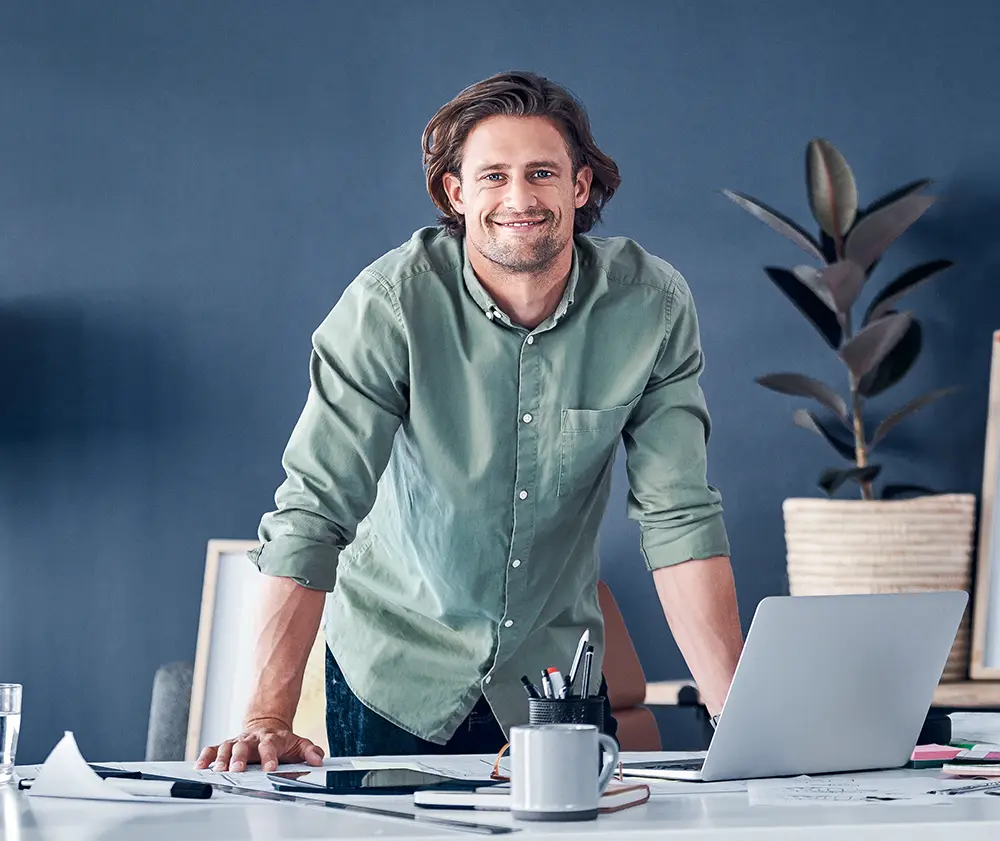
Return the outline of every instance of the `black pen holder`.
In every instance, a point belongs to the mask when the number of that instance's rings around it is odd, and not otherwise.
[[[551,699],[547,698],[529,698],[529,723],[533,725],[556,724],[585,724],[594,725],[600,732],[604,732],[605,721],[604,717],[605,701],[604,696],[591,696],[584,698]]]

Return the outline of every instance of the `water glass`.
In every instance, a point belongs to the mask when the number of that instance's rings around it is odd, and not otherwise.
[[[21,716],[21,698],[22,688],[20,684],[0,684],[0,785],[12,781]]]

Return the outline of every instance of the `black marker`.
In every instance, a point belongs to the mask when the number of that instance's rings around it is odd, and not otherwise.
[[[106,779],[106,785],[134,795],[145,796],[154,796],[191,799],[206,799],[211,798],[213,791],[212,787],[207,783],[192,781],[179,781],[141,780],[114,778]]]
[[[520,679],[529,698],[533,698],[537,699],[542,697],[533,683],[529,680],[527,676],[522,676]]]

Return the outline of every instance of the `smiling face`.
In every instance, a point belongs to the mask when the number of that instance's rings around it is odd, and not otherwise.
[[[553,265],[559,256],[572,247],[575,210],[587,203],[592,175],[590,167],[582,167],[574,174],[567,144],[555,125],[548,118],[495,116],[481,121],[470,132],[464,145],[460,179],[451,173],[444,174],[444,187],[454,209],[464,216],[467,240],[483,257],[508,274],[540,274]]]

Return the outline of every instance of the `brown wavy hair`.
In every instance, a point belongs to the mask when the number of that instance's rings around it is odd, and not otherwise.
[[[422,135],[423,162],[428,193],[442,214],[439,221],[451,235],[458,236],[465,234],[464,217],[453,208],[444,188],[444,175],[450,172],[460,177],[463,148],[469,133],[481,120],[497,115],[518,117],[539,116],[549,118],[560,131],[567,144],[575,175],[583,165],[591,167],[593,176],[588,202],[574,214],[574,234],[587,233],[600,220],[602,210],[620,185],[620,174],[615,161],[600,150],[594,140],[585,108],[569,91],[545,78],[527,71],[511,71],[496,74],[463,90],[432,117]]]

